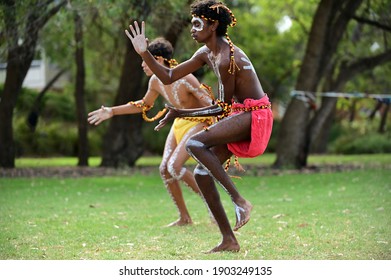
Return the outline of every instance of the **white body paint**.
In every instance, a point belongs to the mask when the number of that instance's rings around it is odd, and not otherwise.
[[[218,79],[219,90],[219,94],[218,99],[220,100],[224,100],[224,86],[222,82],[221,77],[219,70],[219,69],[221,62],[221,56],[220,52],[217,56],[214,56],[212,52],[209,52],[208,54],[208,58],[211,63],[213,70],[215,74]]]
[[[241,57],[241,60],[249,64],[244,66],[243,65],[243,69],[248,70],[250,70],[254,72],[255,73],[256,73],[255,69],[249,59],[245,57]]]
[[[157,82],[159,86],[159,92],[162,97],[169,103],[173,106],[177,108],[184,108],[184,105],[181,100],[180,92],[192,92],[197,98],[202,99],[211,100],[211,98],[207,92],[199,88],[196,88],[192,85],[185,79],[180,79],[169,85],[164,85],[154,74],[151,78],[151,82]],[[181,86],[186,87],[186,91],[180,91]],[[169,91],[172,94],[168,94]]]

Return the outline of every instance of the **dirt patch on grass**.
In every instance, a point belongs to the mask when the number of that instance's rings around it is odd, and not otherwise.
[[[16,178],[23,177],[59,177],[63,178],[70,177],[92,177],[115,176],[128,176],[136,173],[146,175],[153,174],[157,174],[159,170],[158,166],[140,166],[138,167],[116,168],[94,167],[47,167],[25,168],[0,168],[0,177]],[[391,169],[391,166],[367,165],[325,165],[313,165],[299,170],[295,169],[275,169],[269,166],[243,165],[245,172],[239,172],[233,166],[229,169],[228,173],[233,176],[258,176],[271,175],[294,174],[300,173],[304,174],[332,172],[343,172],[352,170],[367,169]],[[194,166],[188,166],[191,171]]]
[[[61,178],[70,177],[92,177],[115,176],[128,176],[135,173],[139,173],[147,175],[152,173],[158,171],[158,167],[154,167],[144,167],[122,168],[89,167],[46,167],[26,168],[0,169],[0,177],[10,177],[14,178],[21,177],[63,177]]]

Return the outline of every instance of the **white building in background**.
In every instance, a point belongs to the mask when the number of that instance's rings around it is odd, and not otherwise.
[[[43,89],[50,81],[60,70],[59,68],[51,64],[50,65],[44,57],[42,60],[33,60],[23,83],[23,87],[34,89],[39,91]],[[52,89],[56,89],[58,90],[62,89],[69,80],[68,74],[63,74],[56,82],[52,87]],[[0,84],[4,84],[6,76],[6,71],[7,63],[0,63]]]

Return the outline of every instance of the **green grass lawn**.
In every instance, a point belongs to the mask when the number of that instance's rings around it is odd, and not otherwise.
[[[384,165],[386,164],[391,165],[391,154],[366,154],[362,155],[312,155],[308,157],[308,165],[331,164],[352,164],[356,165],[369,164]],[[78,161],[75,157],[64,158],[64,157],[52,158],[17,158],[15,163],[16,167],[49,167],[76,166]],[[239,163],[246,164],[255,164],[268,166],[274,163],[276,156],[275,154],[265,154],[255,158],[241,158]],[[136,162],[136,166],[148,166],[153,165],[158,166],[162,158],[158,156],[151,156],[149,157],[141,157]],[[102,158],[96,157],[89,157],[89,165],[93,167],[99,166]],[[194,163],[193,159],[189,159],[189,163]]]
[[[220,242],[219,230],[210,220],[205,205],[199,197],[184,188],[184,196],[194,222],[193,226],[168,228],[164,226],[177,219],[177,212],[156,171],[148,176],[135,172],[128,176],[67,178],[0,178],[0,259],[33,260],[78,260],[82,259],[103,260],[135,259],[140,260],[212,259],[217,260],[252,260],[256,259],[273,260],[372,260],[391,259],[391,173],[389,168],[381,167],[354,170],[342,172],[304,173],[257,176],[245,175],[240,179],[234,179],[240,192],[254,204],[251,221],[236,234],[241,246],[240,253],[203,254]],[[231,223],[235,222],[234,209],[227,195],[221,191],[221,196]]]

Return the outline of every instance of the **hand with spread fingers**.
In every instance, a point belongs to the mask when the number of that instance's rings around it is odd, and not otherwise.
[[[93,111],[88,114],[88,122],[91,124],[98,125],[104,121],[112,117],[113,115],[112,109],[108,107],[104,107],[103,104],[100,109]]]
[[[139,54],[146,52],[148,45],[148,41],[146,37],[145,39],[145,23],[143,20],[141,24],[141,30],[137,22],[135,20],[134,25],[129,25],[130,33],[128,30],[124,30],[127,36],[131,41],[136,52]]]

